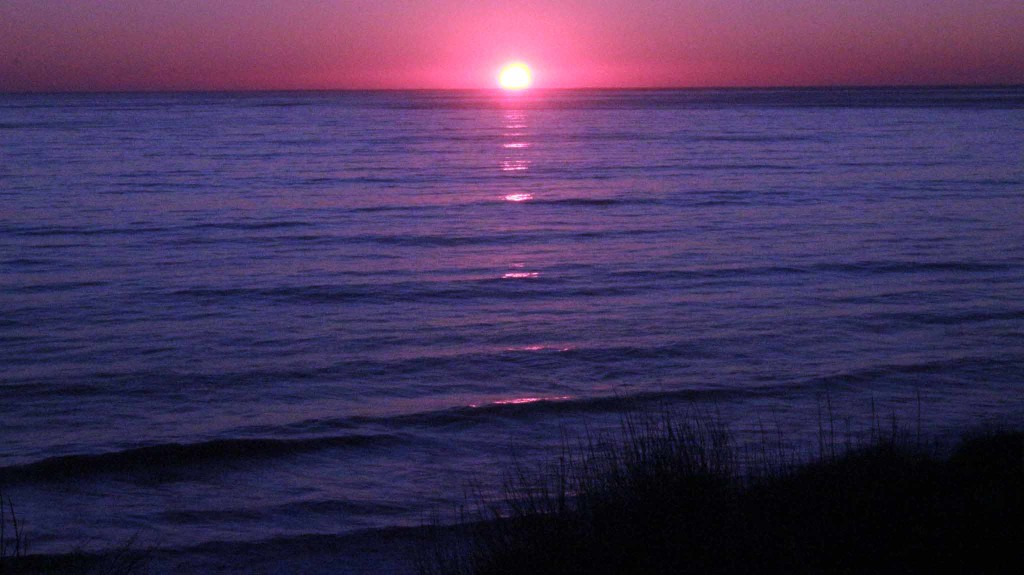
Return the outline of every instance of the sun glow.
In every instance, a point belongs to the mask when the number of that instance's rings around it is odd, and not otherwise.
[[[532,83],[532,72],[527,64],[520,62],[512,62],[503,66],[498,77],[499,84],[502,89],[510,91],[517,91],[524,90],[530,87]]]

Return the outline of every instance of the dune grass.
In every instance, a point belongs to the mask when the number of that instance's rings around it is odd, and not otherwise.
[[[0,575],[3,575],[11,570],[13,564],[21,559],[27,553],[24,531],[17,514],[12,500],[0,490]]]
[[[945,571],[980,573],[1024,573],[1024,435],[1010,430],[966,435],[952,451],[922,446],[919,433],[912,436],[894,424],[884,431],[876,424],[867,440],[837,443],[830,425],[823,425],[818,453],[810,456],[784,446],[780,438],[766,439],[754,447],[738,447],[729,431],[712,417],[626,416],[620,437],[588,438],[564,450],[557,462],[541,472],[515,471],[499,501],[480,504],[465,525],[438,537],[417,560],[422,575],[458,574],[797,573],[915,573]]]

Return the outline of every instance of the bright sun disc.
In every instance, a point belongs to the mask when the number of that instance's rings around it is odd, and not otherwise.
[[[532,73],[529,67],[525,63],[517,62],[513,62],[505,65],[501,70],[499,76],[499,84],[502,89],[514,91],[523,90],[530,87],[532,80]]]

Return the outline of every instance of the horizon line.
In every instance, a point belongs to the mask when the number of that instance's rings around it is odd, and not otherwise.
[[[536,87],[509,97],[516,97],[534,92],[607,91],[654,91],[791,90],[874,90],[899,89],[1001,89],[1024,88],[1024,83],[965,83],[961,84],[833,84],[811,85],[758,85],[736,86],[636,86],[602,87],[593,86],[577,87]],[[460,88],[194,88],[142,89],[134,88],[122,89],[16,90],[0,90],[0,95],[83,95],[122,94],[246,94],[269,93],[335,93],[410,92],[482,92],[505,93],[501,88]]]

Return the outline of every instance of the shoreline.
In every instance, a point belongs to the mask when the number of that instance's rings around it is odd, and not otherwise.
[[[1001,501],[1008,517],[1021,517],[1022,496],[1004,488],[1024,487],[1024,429],[977,427],[954,436],[944,434],[915,439],[906,428],[877,429],[870,439],[856,443],[824,437],[817,455],[767,442],[759,463],[742,471],[733,466],[736,446],[723,443],[722,428],[711,419],[626,418],[621,436],[600,438],[599,443],[569,448],[554,466],[532,472],[512,469],[504,500],[484,502],[461,523],[361,530],[338,535],[320,534],[277,537],[253,542],[212,542],[181,549],[147,548],[142,538],[126,544],[123,550],[103,554],[77,553],[7,557],[1,573],[106,573],[111,575],[137,573],[293,573],[357,575],[388,574],[565,572],[566,565],[586,564],[585,558],[552,557],[549,543],[564,549],[580,549],[579,526],[587,533],[609,533],[591,513],[595,501],[612,510],[615,523],[671,525],[681,520],[694,521],[693,503],[705,507],[696,517],[703,521],[753,504],[744,519],[763,526],[766,512],[780,517],[789,511],[779,502],[788,502],[808,513],[807,502],[827,495],[844,506],[852,496],[867,510],[880,498],[897,507],[902,503],[890,493],[894,487],[912,500],[928,490],[931,483],[944,485],[943,503],[976,523],[975,513],[957,501],[965,486],[974,490],[971,501]],[[600,541],[600,548],[627,551],[640,542],[618,538]],[[842,521],[815,518],[813,510],[804,518],[826,532],[839,527]],[[509,562],[511,556],[541,556],[548,564]],[[735,561],[716,570],[714,563],[702,563],[704,572],[735,572]],[[735,535],[744,529],[715,524],[710,531]],[[997,540],[985,552],[997,558],[1006,553]],[[673,572],[667,565],[646,565],[650,573]],[[501,549],[501,556],[480,557],[481,549]],[[642,546],[656,559],[659,552],[646,538]],[[692,501],[665,494],[682,489]],[[612,572],[591,564],[586,573]],[[868,522],[866,526],[876,530],[885,522]],[[988,506],[977,513],[1003,513]],[[917,550],[941,555],[938,547]],[[1015,541],[1012,526],[1006,533],[1007,541]],[[641,514],[624,510],[635,505]],[[566,488],[580,495],[566,497]],[[770,530],[758,537],[772,539]],[[883,571],[893,566],[873,565]],[[978,470],[984,477],[971,478]],[[707,545],[707,537],[695,537]]]

